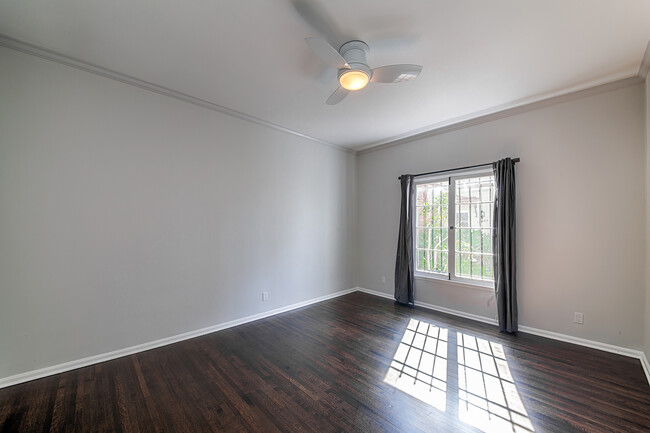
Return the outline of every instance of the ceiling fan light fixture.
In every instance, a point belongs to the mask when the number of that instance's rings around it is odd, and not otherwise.
[[[348,41],[341,46],[338,51],[323,39],[315,37],[309,37],[305,40],[314,53],[331,66],[338,70],[338,78],[340,86],[334,91],[326,101],[326,105],[335,105],[345,98],[349,92],[362,89],[371,81],[375,83],[397,83],[411,80],[417,77],[422,69],[422,65],[403,64],[388,65],[372,69],[368,66],[367,59],[369,48],[365,42],[357,40]]]
[[[351,69],[346,71],[339,75],[339,80],[341,87],[347,90],[359,90],[363,88],[368,84],[370,77],[364,72],[360,70],[355,70]]]

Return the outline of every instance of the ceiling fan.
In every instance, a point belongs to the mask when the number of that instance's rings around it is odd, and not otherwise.
[[[365,42],[357,40],[348,41],[342,45],[338,51],[324,40],[316,37],[307,37],[306,41],[310,48],[324,61],[338,70],[338,78],[340,85],[326,101],[327,105],[335,105],[345,98],[349,92],[362,89],[369,83],[397,83],[411,80],[417,77],[422,69],[422,65],[404,64],[390,65],[371,69],[367,64],[366,58],[369,48]]]

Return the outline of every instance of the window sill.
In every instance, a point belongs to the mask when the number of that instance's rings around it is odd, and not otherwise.
[[[442,278],[433,276],[428,276],[420,274],[415,274],[415,280],[421,280],[435,282],[440,282],[444,284],[449,284],[478,290],[485,291],[492,293],[494,292],[494,283],[489,284],[491,285],[486,285],[478,283],[474,283],[465,281],[450,280],[446,278]]]

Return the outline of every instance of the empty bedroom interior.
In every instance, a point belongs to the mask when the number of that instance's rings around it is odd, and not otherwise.
[[[435,107],[407,100],[419,97],[418,82],[441,68],[414,50],[411,57],[378,50],[385,62],[422,62],[420,77],[385,90],[377,84],[330,107],[324,103],[333,89],[320,73],[324,66],[303,40],[311,33],[301,13],[285,14],[299,29],[269,39],[300,35],[285,48],[302,68],[294,89],[280,73],[277,86],[262,73],[250,88],[234,82],[232,91],[200,92],[208,71],[217,79],[237,80],[235,73],[225,69],[221,79],[209,52],[184,56],[172,37],[159,42],[179,58],[166,60],[164,51],[137,51],[152,46],[114,38],[101,42],[110,30],[96,28],[98,40],[83,41],[83,25],[68,25],[70,41],[49,22],[39,22],[28,6],[2,5],[0,16],[0,388],[0,425],[10,426],[11,390],[76,369],[209,335],[278,320],[311,311],[326,324],[335,309],[368,303],[368,311],[396,313],[386,321],[405,325],[382,345],[394,353],[405,326],[413,319],[453,330],[457,319],[462,332],[480,337],[480,329],[510,350],[510,341],[535,337],[534,344],[570,344],[617,356],[607,368],[631,371],[640,391],[640,413],[650,411],[650,276],[650,83],[648,72],[650,30],[629,51],[636,55],[607,69],[557,80],[531,94],[518,93],[520,82],[502,83],[483,95],[473,83],[463,83],[484,106],[454,101],[453,89],[438,92]],[[399,176],[490,163],[506,157],[519,158],[516,169],[518,335],[498,335],[494,291],[468,284],[415,277],[415,309],[392,304],[401,201]],[[255,90],[271,101],[251,114],[243,102]],[[259,54],[273,68],[269,47],[259,40]],[[381,383],[391,364],[391,354],[376,372]],[[533,427],[544,432],[543,421],[528,410]],[[650,13],[640,2],[626,1],[631,9]],[[131,55],[109,54],[133,43]],[[640,426],[650,427],[648,416],[635,415]],[[78,22],[100,11],[87,7]],[[575,323],[575,312],[582,313],[583,323]],[[432,109],[431,121],[419,110]],[[92,51],[104,46],[106,58]],[[188,64],[204,55],[205,64]],[[301,2],[286,2],[290,12]],[[249,41],[243,38],[241,51],[246,53]],[[521,392],[524,403],[535,394]],[[42,17],[59,16],[49,8]],[[397,130],[385,124],[394,117]],[[639,17],[639,29],[650,21]],[[396,106],[376,108],[392,100]],[[294,103],[294,112],[280,112]],[[445,105],[453,115],[444,119]]]

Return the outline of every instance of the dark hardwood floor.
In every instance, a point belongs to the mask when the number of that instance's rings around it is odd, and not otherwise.
[[[499,333],[495,327],[418,308],[405,308],[385,299],[357,292],[335,299],[198,338],[0,390],[0,432],[82,431],[87,432],[166,432],[241,431],[286,432],[292,431],[491,432],[650,431],[650,389],[638,360],[525,334],[511,336]]]

